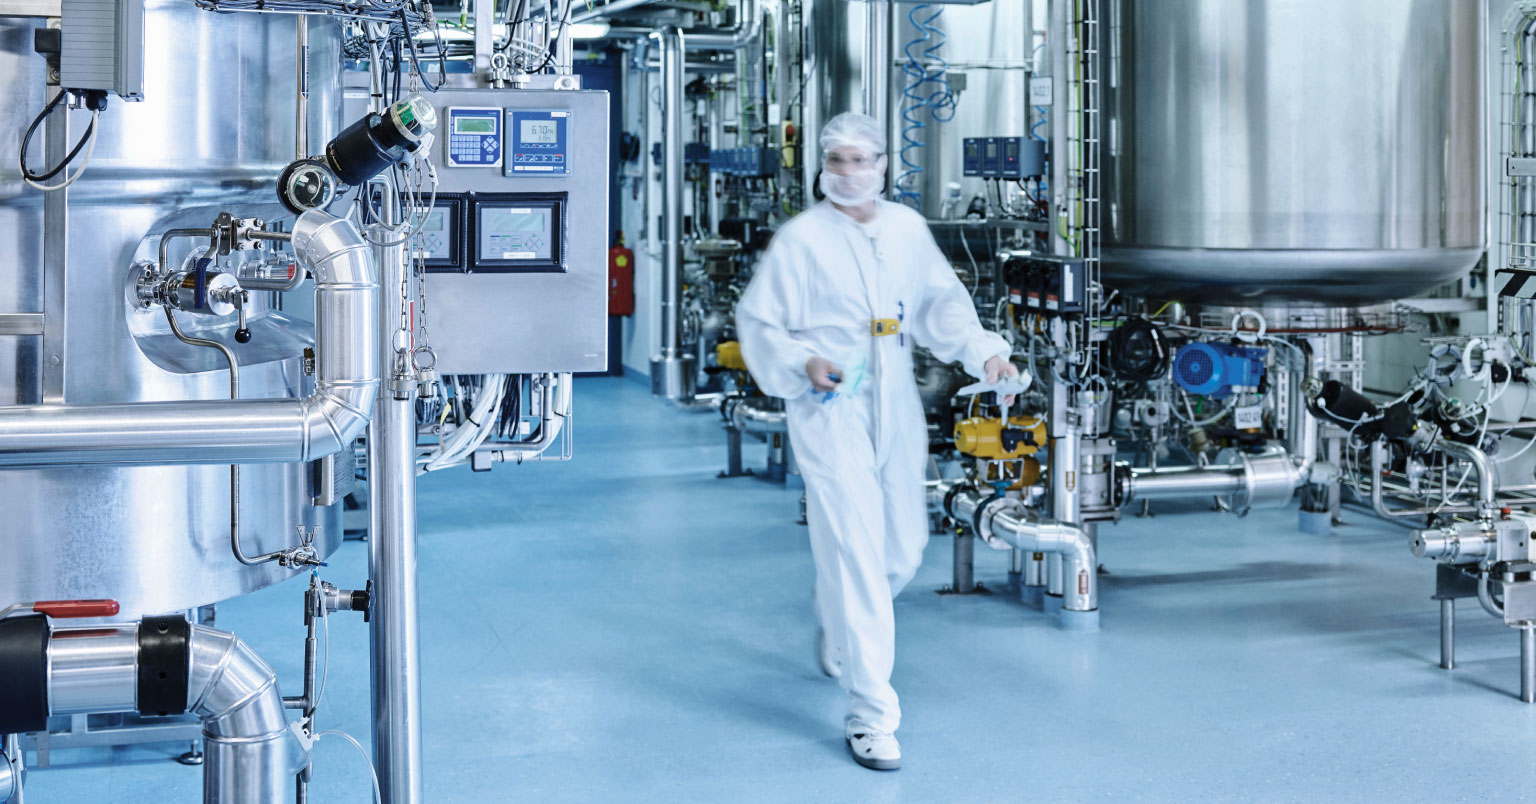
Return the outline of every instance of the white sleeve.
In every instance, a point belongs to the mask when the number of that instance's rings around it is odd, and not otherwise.
[[[1006,340],[981,325],[972,299],[933,240],[932,235],[924,227],[918,260],[923,266],[922,297],[918,300],[910,329],[915,340],[944,362],[960,361],[965,371],[978,379],[984,378],[986,361],[995,355],[1008,360],[1012,351]]]
[[[736,309],[736,327],[744,361],[761,390],[766,394],[787,399],[797,398],[812,389],[805,369],[806,362],[817,354],[808,342],[793,335],[789,327],[792,315],[803,308],[805,302],[804,271],[792,242],[771,243]]]

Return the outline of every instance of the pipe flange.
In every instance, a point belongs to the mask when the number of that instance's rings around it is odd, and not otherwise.
[[[139,656],[137,676],[137,701],[140,713],[149,716],[180,715],[186,711],[190,669],[190,625],[182,615],[143,617],[138,633]]]
[[[952,519],[959,519],[955,516],[953,504],[955,497],[962,492],[973,490],[973,487],[963,482],[958,482],[951,485],[943,498],[942,509],[943,513]]]
[[[1240,517],[1245,517],[1251,510],[1250,501],[1253,495],[1255,479],[1253,469],[1249,456],[1240,450],[1231,447],[1220,451],[1211,465],[1228,468],[1241,466],[1243,470],[1243,487],[1227,494],[1217,495],[1218,500],[1224,508]]]
[[[989,548],[1000,551],[1013,549],[1011,544],[994,534],[991,525],[997,515],[1007,509],[1012,509],[1021,506],[1021,501],[999,494],[977,506],[973,519],[974,532]]]

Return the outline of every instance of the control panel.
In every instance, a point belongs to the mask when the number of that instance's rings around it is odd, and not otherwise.
[[[439,180],[436,205],[413,233],[408,248],[426,263],[423,293],[428,300],[427,327],[441,374],[527,373],[604,371],[607,367],[609,204],[611,188],[608,93],[600,91],[460,89],[444,88],[430,97],[447,128],[433,145]],[[366,86],[346,93],[349,114],[366,112]]]
[[[449,107],[447,116],[449,121],[447,163],[449,167],[482,166],[496,167],[502,164],[502,109],[498,107]]]
[[[1045,175],[1045,143],[1040,140],[1014,136],[1000,137],[977,137],[963,138],[963,175],[971,177],[1018,180]]]
[[[562,176],[570,174],[571,158],[568,127],[572,111],[563,109],[506,109],[508,160],[503,170],[507,176],[529,175]]]
[[[439,193],[434,207],[414,233],[409,246],[414,255],[422,259],[428,273],[454,272],[462,274],[467,268],[464,258],[464,240],[467,229],[464,218],[465,196]]]
[[[474,232],[473,272],[565,272],[565,213],[568,197],[566,193],[498,193],[474,195],[472,202],[472,224]]]

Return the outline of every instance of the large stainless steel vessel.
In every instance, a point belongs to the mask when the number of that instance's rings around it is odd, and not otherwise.
[[[1480,101],[1483,96],[1479,3],[1453,0],[1112,0],[1107,27],[1105,264],[1104,275],[1111,285],[1188,298],[1238,300],[1247,298],[1367,301],[1410,296],[1460,275],[1479,260],[1485,240]]]
[[[169,333],[162,311],[137,311],[128,303],[127,282],[135,260],[153,259],[159,233],[178,226],[207,227],[220,210],[275,220],[286,214],[273,202],[276,174],[295,154],[296,36],[293,18],[260,14],[212,15],[183,0],[150,0],[145,22],[146,99],[141,103],[114,101],[101,117],[99,139],[88,171],[69,191],[68,249],[64,272],[45,272],[43,194],[20,183],[15,157],[22,133],[44,104],[44,63],[32,50],[34,22],[0,18],[0,95],[10,112],[0,137],[0,241],[0,313],[44,313],[57,331],[47,336],[0,334],[0,404],[137,402],[227,398],[228,376],[218,352],[182,344]],[[268,585],[293,574],[273,563],[245,568],[229,548],[229,472],[226,466],[168,466],[139,468],[89,467],[1,471],[0,603],[63,598],[117,598],[124,616],[172,611],[214,602]],[[300,524],[325,524],[318,548],[328,554],[341,539],[337,509],[311,506],[310,465],[244,466],[241,493],[242,545],[251,555],[293,545]],[[233,319],[198,320],[182,314],[184,328],[225,341],[239,354],[242,397],[293,397],[306,392],[301,350],[312,341],[312,325],[272,310],[266,293],[258,295],[251,343],[235,344]],[[317,21],[312,26],[310,143],[321,144],[334,132],[339,101],[339,29]],[[173,261],[187,254],[194,242],[185,239],[172,250]],[[38,167],[43,154],[40,137],[29,158]],[[74,136],[84,129],[85,115],[75,111]]]

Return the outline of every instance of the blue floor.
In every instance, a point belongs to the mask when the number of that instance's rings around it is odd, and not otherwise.
[[[1536,743],[1536,708],[1517,702],[1517,636],[1471,604],[1461,607],[1459,668],[1439,670],[1432,563],[1410,556],[1405,531],[1355,512],[1330,539],[1298,533],[1294,508],[1237,518],[1188,507],[1102,529],[1102,632],[1070,633],[1004,594],[960,598],[933,594],[949,580],[950,540],[934,538],[917,580],[897,602],[898,658],[894,682],[903,699],[905,768],[895,773],[866,772],[847,759],[841,734],[842,694],[812,663],[811,560],[794,493],[756,479],[716,480],[726,454],[717,416],[669,410],[633,381],[603,379],[578,385],[575,460],[427,476],[420,482],[425,774],[429,802],[653,802],[1522,801]],[[56,753],[56,766],[30,775],[29,802],[188,802],[198,800],[200,772],[168,761],[184,745]],[[291,583],[219,606],[218,625],[243,635],[277,669],[289,694],[298,692],[302,652],[301,583]],[[361,620],[342,613],[333,619],[331,665],[320,724],[368,740],[367,635]],[[370,798],[363,759],[338,739],[319,743],[314,801],[363,802]],[[349,541],[323,576],[345,588],[363,582],[366,547]],[[977,580],[1005,588],[1007,555],[978,548]]]

